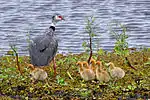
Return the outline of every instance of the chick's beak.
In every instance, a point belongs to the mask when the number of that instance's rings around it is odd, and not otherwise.
[[[109,66],[110,64],[109,63],[105,63],[105,66]]]

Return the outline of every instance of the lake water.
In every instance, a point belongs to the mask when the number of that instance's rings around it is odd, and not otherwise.
[[[78,53],[85,51],[82,46],[82,42],[88,40],[88,35],[85,31],[86,17],[88,16],[95,15],[97,27],[96,32],[97,36],[98,37],[94,38],[95,50],[98,48],[102,48],[106,50],[112,50],[114,46],[115,39],[111,37],[109,28],[112,22],[117,21],[123,24],[127,27],[127,34],[129,35],[128,42],[130,47],[142,47],[140,46],[150,47],[150,0],[1,0],[0,3],[0,55],[5,54],[10,48],[10,44],[16,45],[17,48],[20,55],[28,55],[28,42],[27,40],[29,36],[33,38],[44,33],[46,29],[50,26],[52,14],[59,13],[64,16],[66,20],[57,24],[56,29],[56,34],[59,41],[59,47],[58,52],[61,53],[69,53],[67,52]]]

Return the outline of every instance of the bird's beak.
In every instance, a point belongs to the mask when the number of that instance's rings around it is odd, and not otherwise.
[[[109,66],[111,64],[109,63],[105,63],[106,66]]]
[[[55,19],[61,20],[65,20],[63,16],[57,16],[57,18]]]
[[[62,19],[63,20],[65,20],[63,16]]]

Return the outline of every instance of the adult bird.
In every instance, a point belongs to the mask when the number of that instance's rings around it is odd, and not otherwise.
[[[51,25],[46,33],[33,39],[34,40],[30,43],[29,48],[29,53],[31,60],[31,64],[34,66],[38,67],[47,66],[50,62],[51,61],[53,60],[54,66],[54,72],[56,76],[56,65],[54,57],[55,56],[57,51],[58,43],[57,39],[55,37],[55,26],[57,22],[64,20],[63,16],[59,15],[61,14],[57,14],[52,17],[52,21]]]

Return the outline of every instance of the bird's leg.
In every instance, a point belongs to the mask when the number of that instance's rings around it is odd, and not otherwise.
[[[113,85],[115,85],[117,81],[117,78],[115,78],[113,82]]]
[[[53,58],[53,63],[54,71],[54,75],[56,78],[56,65],[55,58]]]

